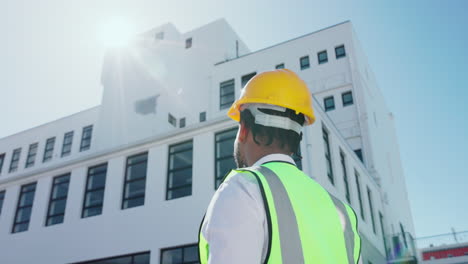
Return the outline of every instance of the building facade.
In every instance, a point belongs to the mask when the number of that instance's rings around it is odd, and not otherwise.
[[[55,121],[0,139],[0,263],[100,263],[112,259],[119,263],[197,263],[197,243],[199,226],[210,199],[225,174],[235,166],[232,155],[237,125],[226,116],[227,109],[240,94],[242,88],[256,73],[277,68],[290,68],[305,80],[314,97],[316,123],[304,129],[300,150],[302,158],[295,157],[298,166],[335,196],[351,205],[357,213],[362,241],[362,263],[414,263],[414,249],[412,245],[414,230],[394,126],[393,116],[387,107],[350,22],[341,23],[252,53],[227,22],[222,19],[182,34],[171,24],[166,24],[140,35],[127,47],[108,51],[104,60],[102,74],[103,95],[101,105]]]

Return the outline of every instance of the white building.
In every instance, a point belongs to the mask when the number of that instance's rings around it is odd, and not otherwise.
[[[359,228],[362,238],[362,263],[384,263],[386,257],[394,263],[416,256],[411,249],[414,230],[399,153],[393,118],[386,105],[350,22],[341,23],[252,53],[226,21],[222,19],[189,32],[181,33],[170,23],[140,35],[128,48],[109,51],[104,61],[102,74],[103,98],[100,106],[0,139],[0,263],[17,264],[28,263],[99,263],[94,260],[123,256],[119,263],[196,263],[196,246],[200,222],[218,182],[234,164],[231,155],[237,125],[226,116],[227,107],[239,96],[242,87],[255,73],[282,67],[295,71],[306,81],[315,98],[316,123],[305,129],[301,147],[302,159],[300,166],[331,193],[350,204],[359,216]]]

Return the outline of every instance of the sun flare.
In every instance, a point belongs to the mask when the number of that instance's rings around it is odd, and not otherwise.
[[[99,29],[98,34],[99,41],[107,48],[120,48],[124,47],[129,44],[129,40],[130,41],[133,34],[132,30],[132,26],[129,21],[122,17],[114,17],[102,23]]]

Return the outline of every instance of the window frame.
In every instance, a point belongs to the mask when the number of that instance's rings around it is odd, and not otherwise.
[[[226,109],[230,107],[235,100],[235,79],[230,79],[219,83],[219,104],[220,110]],[[225,98],[232,95],[232,101],[230,101],[222,103],[222,98]],[[227,88],[225,87],[230,87],[230,86],[232,82],[232,92],[230,89],[227,93],[223,94],[222,90]]]
[[[215,158],[214,185],[214,189],[216,190],[222,182],[224,178],[227,174],[223,175],[218,175],[218,162],[221,160],[226,160],[232,157],[233,158],[235,164],[235,159],[233,154],[229,156],[218,157],[218,149],[217,144],[223,142],[233,139],[235,140],[237,133],[238,128],[237,127],[233,127],[233,128],[226,129],[215,133],[214,137],[215,145],[214,143],[215,151]],[[224,133],[229,133],[234,131],[236,131],[236,134],[232,137],[226,138],[222,140],[217,139],[218,135],[220,135]],[[218,182],[219,180],[219,185],[217,184]]]
[[[107,178],[108,163],[107,162],[92,166],[88,168],[85,186],[84,191],[82,208],[81,213],[81,218],[85,218],[97,216],[101,215],[103,211],[104,204],[105,190]],[[89,189],[88,186],[91,177],[96,177],[94,176],[98,175],[103,173],[96,173],[90,174],[91,170],[96,169],[100,167],[104,167],[105,165],[104,179],[104,183],[102,187],[93,188]],[[86,204],[86,200],[88,196],[95,192],[100,192],[98,191],[102,191],[102,196],[100,204],[96,204],[91,206],[87,206]],[[99,206],[101,211],[99,214],[89,215],[85,216],[85,211],[92,208],[98,208]]]
[[[92,136],[93,130],[93,125],[90,125],[83,127],[82,131],[82,135],[80,145],[80,152],[85,151],[90,149],[91,145]],[[85,137],[87,130],[89,130],[89,136],[87,136]],[[83,143],[87,141],[84,140],[89,140],[89,143]]]
[[[199,122],[205,122],[206,120],[206,111],[202,111],[204,112],[200,112],[199,115]]]
[[[368,198],[369,208],[371,216],[372,227],[374,234],[377,234],[376,228],[376,224],[375,222],[373,209],[372,198],[372,193],[369,187],[370,186],[366,186],[367,190],[367,194]]]
[[[335,57],[336,59],[340,59],[346,57],[347,54],[346,53],[345,45],[343,44],[336,46],[335,49]],[[343,49],[343,53],[338,54],[338,50],[342,48]]]
[[[353,96],[352,91],[348,91],[341,94],[342,99],[342,103],[343,107],[349,106],[354,104],[354,100]],[[345,102],[345,96],[348,96],[346,95],[350,95],[351,100]]]
[[[184,128],[186,125],[186,119],[187,118],[183,117],[179,119],[179,128]]]
[[[55,176],[52,180],[52,185],[49,198],[47,213],[46,212],[45,227],[54,225],[61,224],[64,222],[67,201],[70,184],[71,173],[67,173],[57,176]],[[57,202],[63,200],[65,204],[64,205],[63,213],[61,213],[51,214],[51,208],[53,203]],[[53,195],[56,187],[57,189],[59,185],[62,185],[66,183],[67,187],[66,193],[63,197],[53,198]],[[62,216],[63,217],[61,221],[62,222],[54,223],[49,223],[49,220],[54,218],[58,216]],[[64,179],[62,178],[67,179],[60,183],[60,179]]]
[[[200,260],[199,256],[198,245],[197,243],[191,243],[193,244],[188,244],[176,246],[165,248],[161,248],[160,251],[160,262],[158,263],[164,263],[163,260],[164,260],[163,257],[165,251],[168,251],[180,249],[182,251],[181,258],[182,262],[178,264],[189,264],[194,263],[198,264],[200,263],[199,260]],[[196,262],[191,261],[189,262],[184,261],[184,252],[186,248],[190,248],[195,246],[198,257]]]
[[[336,106],[335,104],[334,97],[333,95],[326,97],[322,100],[324,100],[324,108],[325,112],[326,112],[330,111],[335,110]],[[330,98],[333,103],[333,106],[332,107],[328,107],[327,105],[327,101],[330,100]]]
[[[32,213],[32,209],[34,204],[36,188],[37,188],[37,182],[33,182],[31,183],[25,184],[21,186],[19,195],[16,208],[15,215],[13,220],[13,224],[11,232],[12,234],[17,233],[24,232],[28,231]],[[19,211],[24,209],[26,208],[31,208],[30,212],[29,213],[28,220],[19,222],[17,222],[17,219]],[[20,205],[23,195],[24,195],[33,191],[33,195],[32,199],[31,204],[20,206]],[[19,231],[15,231],[15,227],[18,225],[25,224],[27,223],[27,226],[25,230]],[[27,188],[31,186],[33,186],[33,190],[29,190],[25,191],[26,187]]]
[[[55,145],[55,137],[51,137],[46,140],[46,143],[44,147],[44,152],[42,162],[44,163],[49,161],[52,160],[53,156],[54,149]]]
[[[300,69],[303,70],[310,68],[311,64],[310,66],[310,59],[308,55],[306,55],[301,57],[300,58]],[[307,60],[307,65],[303,64],[303,60],[304,61]]]
[[[172,125],[173,127],[177,127],[177,119],[170,113],[168,113],[168,123]]]
[[[342,150],[340,148],[340,162],[342,167],[343,173],[343,179],[345,186],[345,197],[349,204],[351,205],[351,197],[350,193],[348,177],[347,172],[346,160],[346,156]]]
[[[255,71],[250,73],[249,73],[242,76],[241,77],[241,88],[242,90],[245,86],[250,80],[251,79],[256,75],[257,75],[257,72]]]
[[[36,157],[37,156],[38,146],[38,142],[37,142],[29,145],[28,153],[25,164],[25,168],[28,168],[34,166]],[[31,151],[35,150],[34,151],[34,152]]]
[[[285,63],[279,63],[281,64],[277,64],[275,67],[275,69],[285,69]]]
[[[332,156],[329,131],[324,127],[326,126],[322,126],[322,135],[324,146],[324,152],[327,168],[327,176],[332,185],[335,185],[334,178],[333,167]],[[328,168],[330,168],[330,171],[328,171]]]
[[[365,216],[364,208],[363,204],[361,191],[360,184],[360,179],[359,181],[360,175],[356,169],[354,169],[355,178],[355,182],[356,182],[358,198],[360,210],[360,214],[363,221],[366,221]]]
[[[1,190],[0,193],[0,217],[2,213],[2,210],[6,194],[6,190]]]
[[[190,38],[186,38],[185,41],[185,49],[190,49],[192,46],[193,45],[193,41],[192,37],[188,37]]]
[[[2,153],[1,155],[0,153],[0,174],[1,174],[3,167],[3,166],[5,162],[6,153]]]
[[[328,57],[327,50],[324,50],[317,53],[318,64],[320,64],[318,65],[323,64],[328,62]],[[320,56],[323,54],[325,54],[325,58],[323,59],[322,60]]]
[[[123,210],[137,207],[142,206],[144,206],[145,202],[146,194],[146,180],[148,172],[148,151],[147,151],[136,154],[127,157],[125,165],[125,171],[123,188],[122,197],[121,210]],[[125,191],[127,187],[127,185],[137,181],[144,181],[144,191],[142,195],[138,195],[133,197],[126,198],[125,195]],[[146,162],[146,169],[144,177],[140,177],[130,180],[127,179],[129,169],[129,166],[132,166],[140,164]],[[142,204],[137,205],[129,207],[130,206],[124,207],[126,201],[134,199],[138,199],[139,198],[143,198],[143,200]],[[145,156],[146,154],[146,159],[143,160],[136,163],[130,164],[129,165],[129,160],[140,156]]]
[[[166,179],[166,201],[173,200],[185,197],[191,196],[193,191],[193,160],[194,144],[193,139],[190,139],[185,141],[169,145],[168,148],[168,161]],[[189,169],[190,168],[191,170],[191,174],[190,176],[192,180],[190,184],[186,184],[175,187],[169,187],[171,173],[178,171]],[[170,164],[171,158],[172,155],[181,153],[185,152],[190,150],[192,151],[191,164],[190,166],[181,167],[176,169],[171,168]],[[190,187],[190,194],[169,199],[169,193],[174,190],[179,189],[188,188],[186,187]],[[171,154],[171,149],[181,145],[188,144],[186,143],[191,143],[191,148],[184,149],[176,151],[172,153]]]
[[[21,148],[17,148],[13,150],[12,156],[10,162],[9,173],[15,172],[18,170],[20,158],[21,156]]]
[[[72,147],[74,134],[74,131],[69,131],[64,134],[64,136],[62,144],[61,157],[63,157],[67,156],[71,154]],[[66,146],[68,149],[69,147],[68,151],[65,151]],[[70,142],[67,142],[67,139],[70,139]]]

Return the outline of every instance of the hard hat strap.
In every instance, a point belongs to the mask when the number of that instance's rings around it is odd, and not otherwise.
[[[283,112],[286,111],[286,108],[277,106],[258,104],[249,104],[244,108],[248,108],[251,112],[255,119],[255,123],[263,126],[279,128],[287,130],[292,130],[299,134],[301,133],[302,126],[298,123],[291,119],[287,117],[282,116],[270,115],[262,112],[258,109],[261,108],[270,109]]]

